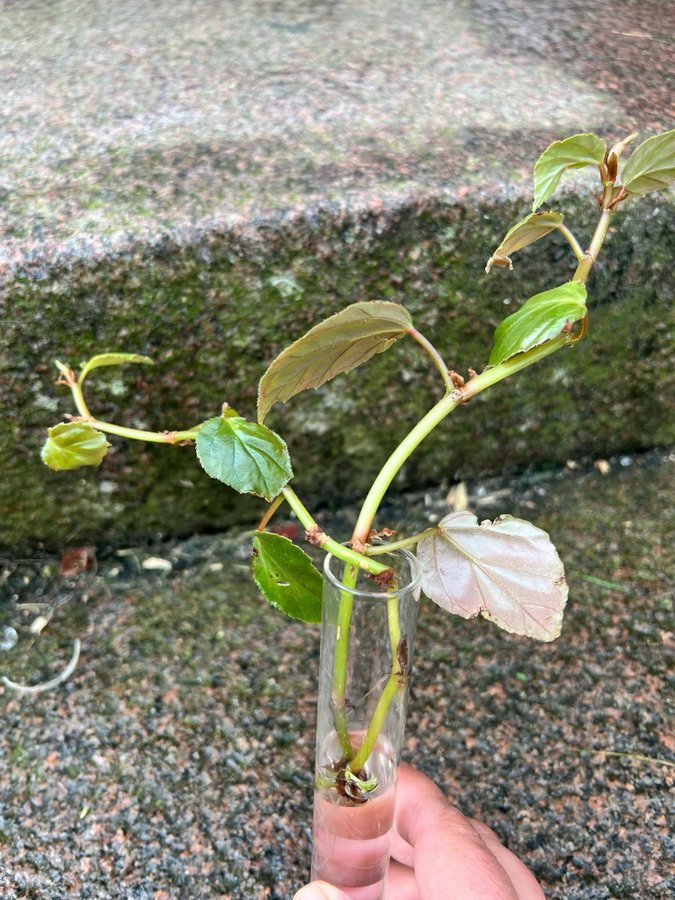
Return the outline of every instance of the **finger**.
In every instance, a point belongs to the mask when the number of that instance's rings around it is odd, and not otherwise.
[[[472,825],[479,835],[509,876],[521,900],[544,900],[544,894],[534,875],[520,859],[500,842],[496,834],[486,825],[475,820],[470,820]]]
[[[412,868],[392,860],[389,867],[389,871],[386,882],[385,896],[387,900],[421,900],[414,871]]]
[[[337,888],[323,881],[314,881],[303,887],[295,893],[293,900],[349,900],[349,896]]]
[[[390,854],[392,858],[407,867],[412,868],[414,864],[414,848],[394,829],[391,836],[391,841]]]
[[[512,883],[506,872],[466,817],[448,805],[443,795],[433,782],[410,767],[403,765],[400,769],[396,800],[396,828],[400,836],[414,848],[414,868],[420,896],[424,900],[475,900],[479,898],[499,898],[503,900],[519,900]]]

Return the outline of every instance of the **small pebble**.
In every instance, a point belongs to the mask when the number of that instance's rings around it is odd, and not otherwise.
[[[18,641],[18,632],[11,626],[4,627],[0,633],[0,651],[9,651],[15,647]]]
[[[172,563],[168,560],[158,557],[149,557],[142,562],[142,569],[149,571],[156,571],[168,573],[172,570]]]
[[[31,622],[30,629],[31,633],[37,635],[41,633],[49,622],[49,618],[42,616],[38,616]]]

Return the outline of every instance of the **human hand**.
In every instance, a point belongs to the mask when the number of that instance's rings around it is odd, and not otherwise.
[[[514,854],[503,846],[491,829],[481,823],[467,818],[448,803],[439,789],[432,781],[410,766],[401,764],[397,786],[395,826],[392,838],[391,859],[384,900],[543,900],[544,894],[531,872]],[[312,882],[296,893],[294,900],[349,900],[349,894],[323,882]]]

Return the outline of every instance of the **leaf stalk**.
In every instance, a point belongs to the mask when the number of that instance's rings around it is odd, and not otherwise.
[[[454,389],[454,385],[449,374],[449,370],[440,354],[430,341],[420,332],[415,328],[411,326],[406,333],[415,340],[425,351],[429,355],[440,374],[444,384],[446,392],[450,392]]]

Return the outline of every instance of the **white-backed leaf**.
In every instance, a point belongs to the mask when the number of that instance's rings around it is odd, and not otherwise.
[[[509,516],[479,524],[475,515],[468,511],[449,514],[439,522],[436,533],[420,542],[416,551],[422,567],[422,590],[430,599],[449,612],[469,619],[480,614],[506,631],[550,642],[559,635],[568,592],[562,563],[547,533],[528,522]]]
[[[87,374],[92,370],[99,367],[116,366],[131,363],[148,364],[153,365],[153,359],[142,355],[130,353],[118,353],[114,352],[110,353],[99,354],[89,359],[82,369],[78,380],[81,385]]]
[[[262,422],[274,404],[284,402],[302,391],[319,386],[341,373],[348,372],[389,347],[413,325],[410,315],[401,305],[385,301],[367,301],[353,304],[317,325],[281,353],[271,364],[260,381],[258,397],[258,420]]]
[[[209,476],[224,483],[240,493],[252,493],[270,501],[277,496],[293,475],[286,443],[275,432],[263,425],[249,422],[239,416],[222,416],[207,420],[199,429],[196,439],[196,452],[200,463]]]
[[[534,195],[533,212],[554,193],[563,174],[567,169],[584,167],[590,165],[599,165],[603,162],[606,150],[605,142],[593,133],[581,133],[553,143],[544,151],[537,161],[534,168]]]
[[[492,348],[488,364],[494,366],[520,353],[525,352],[559,335],[567,323],[573,323],[582,319],[586,313],[586,290],[584,285],[576,282],[569,282],[533,296],[526,301],[521,308],[502,321],[495,330]]]
[[[294,618],[305,622],[316,623],[321,621],[322,598],[322,577],[307,554],[285,537],[267,532],[262,532],[255,535],[253,545],[253,572],[256,583],[267,600],[274,606]]]
[[[664,188],[675,182],[675,129],[649,138],[637,147],[627,161],[621,174],[622,183],[628,193],[636,195]]]
[[[500,244],[486,264],[485,270],[488,274],[493,265],[513,268],[510,255],[515,252],[537,241],[557,228],[563,221],[563,214],[556,212],[546,212],[544,213],[532,213],[518,222],[508,231]]]

